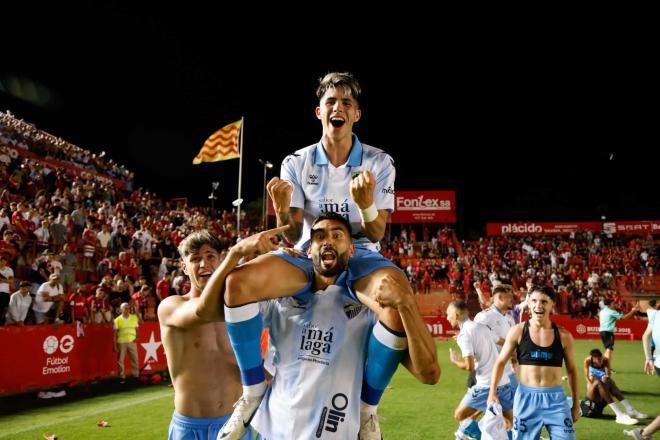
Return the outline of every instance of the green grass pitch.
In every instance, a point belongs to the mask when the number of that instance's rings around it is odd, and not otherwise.
[[[36,393],[0,398],[0,439],[43,439],[43,434],[57,434],[59,440],[118,439],[141,440],[166,438],[168,425],[173,408],[173,389],[163,385],[122,388],[118,384],[101,390],[97,388],[89,393],[70,393],[70,397],[40,401],[36,400]],[[383,398],[379,410],[383,435],[385,440],[452,439],[457,426],[452,413],[465,392],[466,372],[455,368],[448,360],[448,347],[458,348],[453,341],[436,343],[442,370],[440,382],[436,386],[420,385],[404,368],[400,368]],[[641,341],[617,341],[613,362],[616,372],[614,379],[635,408],[654,417],[660,412],[660,378],[643,375]],[[603,419],[581,419],[576,425],[577,439],[598,440],[623,438],[622,431],[625,427],[614,422],[613,413],[607,408]],[[576,341],[576,357],[579,367],[581,393],[585,392],[581,368],[581,362],[591,348],[600,347],[600,341]],[[110,423],[110,427],[100,428],[95,425],[100,419]]]

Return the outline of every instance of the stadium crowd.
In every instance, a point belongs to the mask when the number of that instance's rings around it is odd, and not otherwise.
[[[9,318],[9,323],[109,322],[120,313],[119,304],[127,301],[142,320],[157,320],[157,304],[171,294],[184,294],[189,288],[189,282],[179,266],[177,246],[190,231],[207,228],[217,234],[227,246],[252,233],[249,220],[244,218],[239,232],[234,213],[166,201],[143,189],[132,190],[133,173],[102,153],[97,155],[53,136],[9,114],[0,113],[0,324],[5,324],[8,310],[17,315]],[[427,224],[417,230],[403,226],[395,237],[383,243],[382,253],[404,269],[416,293],[425,294],[438,289],[447,289],[455,299],[466,299],[475,311],[478,307],[473,285],[478,282],[483,292],[489,293],[498,280],[511,283],[519,296],[528,281],[553,287],[558,293],[557,312],[577,318],[596,317],[605,299],[612,299],[615,307],[625,312],[633,308],[629,291],[635,288],[640,277],[657,275],[659,262],[652,236],[615,236],[588,231],[553,237],[523,236],[483,237],[476,241],[458,241],[452,230],[442,226],[433,232]],[[10,305],[10,298],[15,292],[19,297]],[[29,290],[29,297],[21,293],[21,288]]]

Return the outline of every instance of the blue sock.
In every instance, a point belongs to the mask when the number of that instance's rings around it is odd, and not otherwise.
[[[369,339],[368,346],[367,364],[365,370],[362,387],[361,400],[365,403],[375,406],[378,405],[384,391],[395,372],[407,346],[407,341],[406,337],[395,333],[386,327],[379,321],[374,327]]]
[[[509,430],[508,432],[507,430],[507,435],[509,440],[512,440],[513,439],[513,435],[511,430]]]
[[[481,437],[481,432],[479,427],[478,422],[471,418],[462,421],[459,428],[459,431],[473,438],[480,439]],[[467,423],[468,421],[469,419],[469,423]]]
[[[261,354],[261,346],[260,342],[263,323],[258,303],[252,303],[241,306],[235,307],[224,307],[227,332],[237,360],[244,390],[244,396],[251,397],[263,395],[265,391],[265,376]]]

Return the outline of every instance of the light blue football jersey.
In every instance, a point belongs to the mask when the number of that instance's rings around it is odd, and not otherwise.
[[[359,410],[362,381],[368,342],[371,330],[377,319],[372,312],[348,296],[345,287],[334,285],[323,291],[268,301],[260,303],[264,324],[269,330],[269,349],[266,362],[274,378],[252,422],[253,427],[267,440],[291,439],[356,439],[359,429]]]
[[[376,179],[376,187],[374,193],[374,203],[378,209],[394,210],[394,191],[395,171],[393,159],[382,150],[361,143],[353,133],[353,145],[346,164],[336,167],[330,163],[321,142],[299,150],[283,159],[280,178],[292,182],[294,189],[292,196],[291,207],[304,209],[304,223],[302,235],[295,247],[300,248],[310,239],[311,224],[319,214],[331,211],[339,213],[350,221],[355,244],[364,246],[377,252],[380,248],[379,243],[372,243],[361,231],[361,220],[359,209],[351,197],[350,186],[353,177],[363,171],[371,171]]]

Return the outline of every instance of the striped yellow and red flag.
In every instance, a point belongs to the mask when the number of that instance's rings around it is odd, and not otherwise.
[[[238,139],[241,127],[241,119],[225,126],[214,133],[206,140],[200,151],[193,160],[192,164],[199,164],[203,162],[214,162],[232,159],[239,158],[239,143]]]

